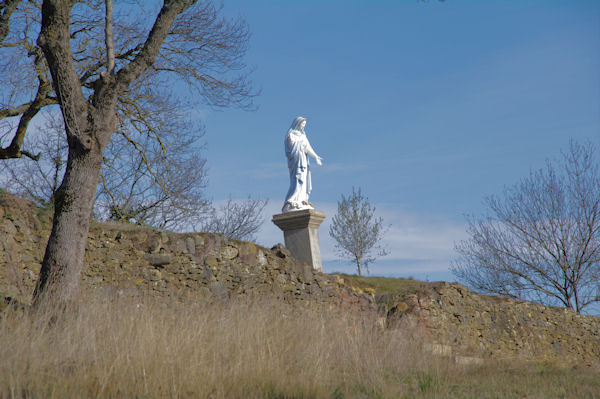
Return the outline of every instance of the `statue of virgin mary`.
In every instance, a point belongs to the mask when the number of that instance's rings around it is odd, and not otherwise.
[[[310,167],[308,155],[314,158],[318,165],[322,165],[322,158],[318,156],[312,148],[306,136],[304,129],[306,122],[306,118],[298,116],[294,120],[287,133],[285,139],[285,151],[287,159],[290,176],[290,186],[281,212],[287,212],[305,209],[314,209],[313,205],[308,201],[311,190],[312,189]]]

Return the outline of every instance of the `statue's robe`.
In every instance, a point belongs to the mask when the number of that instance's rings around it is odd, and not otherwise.
[[[285,140],[285,152],[287,157],[290,176],[290,185],[284,205],[284,211],[289,210],[313,208],[307,205],[310,193],[312,189],[311,180],[310,164],[306,153],[310,145],[304,132],[297,130],[290,130],[287,134]]]

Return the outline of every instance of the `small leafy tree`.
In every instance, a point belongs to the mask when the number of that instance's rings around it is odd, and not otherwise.
[[[501,196],[490,196],[484,201],[489,211],[484,216],[470,218],[467,231],[471,237],[456,244],[455,248],[460,256],[454,263],[452,269],[453,273],[474,288],[488,293],[499,294],[526,300],[535,300],[546,305],[560,305],[580,312],[589,305],[600,301],[600,166],[591,143],[584,145],[572,141],[569,150],[563,153],[563,161],[547,162],[546,168],[531,172],[529,176],[513,186],[506,188]]]
[[[340,256],[351,260],[356,263],[358,275],[362,276],[363,267],[368,271],[369,264],[379,256],[384,256],[388,253],[380,244],[386,229],[383,225],[383,218],[375,216],[375,208],[362,193],[360,188],[356,189],[353,187],[351,196],[346,197],[342,194],[342,200],[338,202],[338,210],[332,221],[328,234],[336,241],[336,248]]]

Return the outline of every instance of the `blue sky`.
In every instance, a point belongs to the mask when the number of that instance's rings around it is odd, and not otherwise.
[[[465,238],[465,214],[483,212],[482,199],[543,166],[546,158],[558,157],[571,138],[600,143],[600,1],[478,1],[456,0],[420,2],[415,0],[381,1],[323,1],[228,0],[223,11],[228,15],[244,17],[252,33],[247,61],[255,69],[251,79],[262,94],[256,98],[257,111],[196,109],[206,126],[206,156],[210,169],[208,195],[216,200],[251,196],[270,200],[258,242],[269,247],[284,240],[281,232],[270,222],[271,214],[279,213],[289,183],[282,138],[294,117],[300,115],[308,119],[306,130],[312,146],[324,160],[323,168],[313,164],[313,191],[310,200],[329,217],[319,230],[325,271],[354,271],[352,264],[338,260],[327,228],[341,195],[351,192],[352,186],[360,187],[391,227],[384,241],[391,254],[370,266],[372,275],[454,280],[448,270],[455,241]]]

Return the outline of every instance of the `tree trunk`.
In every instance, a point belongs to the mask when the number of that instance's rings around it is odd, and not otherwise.
[[[83,94],[80,79],[75,67],[70,46],[70,12],[74,3],[66,0],[43,0],[41,27],[38,44],[42,49],[52,76],[52,83],[62,111],[69,148],[69,156],[64,179],[55,195],[55,211],[52,228],[34,295],[34,304],[38,305],[48,300],[62,302],[76,298],[79,291],[79,281],[83,263],[95,193],[99,181],[100,171],[104,150],[117,126],[115,107],[118,96],[155,61],[162,45],[176,17],[196,1],[190,0],[166,0],[144,45],[135,58],[114,75],[106,74],[94,83],[94,95],[86,99]]]
[[[72,299],[78,295],[79,289],[80,274],[82,269],[95,193],[99,180],[102,157],[102,152],[99,147],[88,151],[74,144],[70,148],[68,162],[64,179],[55,196],[55,210],[52,229],[46,249],[39,278],[34,293],[34,301],[37,305],[46,298],[61,301]]]
[[[362,271],[360,259],[357,258],[356,260],[358,273],[359,276],[362,276]]]

